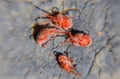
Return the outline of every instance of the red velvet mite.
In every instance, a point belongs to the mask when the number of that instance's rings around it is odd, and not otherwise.
[[[59,12],[59,9],[57,7],[53,7],[51,11],[51,13],[41,9],[37,6],[35,5],[36,8],[48,14],[45,15],[45,17],[50,19],[49,20],[48,22],[50,22],[56,26],[57,27],[68,31],[69,30],[71,29],[73,25],[72,20],[72,18],[71,17],[66,15],[67,14],[67,10],[66,12]]]
[[[37,44],[42,45],[43,48],[48,41],[49,43],[50,38],[51,38],[55,39],[57,35],[62,35],[65,33],[61,30],[60,30],[57,28],[53,26],[49,26],[48,24],[43,24],[45,25],[40,25],[36,26],[39,27],[35,29],[38,30],[39,29],[41,30],[37,31],[39,33],[35,34],[34,33],[34,37],[36,35],[35,39],[37,43]],[[37,24],[36,23],[36,25],[37,25]]]
[[[74,61],[65,55],[59,52],[55,51],[54,52],[54,53],[56,57],[57,63],[58,61],[59,66],[69,73],[71,73],[77,76],[81,76],[81,73],[76,72],[76,65],[73,65],[72,62]]]
[[[83,32],[79,33],[81,32],[78,32],[74,34],[72,34],[72,31],[65,34],[68,34],[68,39],[64,40],[66,41],[61,44],[67,44],[65,43],[71,42],[73,46],[79,46],[86,47],[91,45],[92,41],[91,37],[87,34]],[[75,31],[76,31],[76,30],[75,29]]]

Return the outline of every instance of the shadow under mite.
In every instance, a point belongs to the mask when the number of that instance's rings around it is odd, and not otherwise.
[[[83,31],[77,30],[72,28],[71,30],[71,34],[74,35],[78,33],[81,33],[86,35],[88,34]]]

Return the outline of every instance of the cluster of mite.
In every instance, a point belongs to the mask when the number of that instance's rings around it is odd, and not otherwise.
[[[65,41],[60,43],[60,45],[64,45],[70,42],[71,42],[72,46],[77,46],[86,47],[90,45],[91,45],[92,41],[89,35],[86,33],[85,32],[74,29],[73,30],[72,16],[71,18],[68,14],[68,11],[60,12],[59,13],[59,9],[57,7],[53,7],[51,10],[51,12],[48,12],[42,9],[37,6],[34,6],[38,9],[45,12],[45,17],[38,17],[34,19],[37,21],[39,20],[37,19],[46,18],[49,20],[43,22],[39,22],[34,24],[34,28],[33,37],[37,43],[38,44],[42,46],[42,47],[46,47],[45,46],[50,40],[50,38],[53,38],[53,40],[58,36],[60,35],[65,36]],[[54,55],[55,53],[56,59],[57,61],[59,66],[69,73],[71,73],[77,76],[81,76],[81,73],[77,72],[76,67],[76,66],[77,65],[73,64],[73,60],[65,54],[57,51],[53,51]]]

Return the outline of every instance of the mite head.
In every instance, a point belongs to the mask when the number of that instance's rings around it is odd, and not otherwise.
[[[55,50],[54,52],[53,50],[53,52],[56,57],[56,58],[60,55],[64,55],[62,53]]]
[[[58,8],[56,7],[52,7],[51,12],[52,12],[51,15],[54,16],[58,15],[60,13]]]
[[[58,59],[60,55],[63,55],[63,53],[55,51],[53,51],[54,54],[59,65],[59,60]]]

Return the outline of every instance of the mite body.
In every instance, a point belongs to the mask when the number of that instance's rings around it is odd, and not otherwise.
[[[73,65],[72,62],[74,61],[67,56],[62,53],[55,51],[54,52],[54,53],[56,57],[57,63],[58,61],[59,66],[69,73],[71,73],[77,76],[81,76],[81,73],[78,73],[76,70],[76,65]]]
[[[61,13],[60,13],[55,16],[49,15],[45,16],[48,17],[53,24],[57,27],[61,28],[68,31],[69,30],[71,29],[73,25],[72,20],[72,18],[68,16],[64,15]]]
[[[64,35],[64,31],[59,29],[54,26],[50,26],[49,24],[44,24],[38,25],[40,24],[36,23],[33,25],[34,30],[33,31],[33,36],[34,40],[38,43],[36,44],[42,45],[43,48],[45,45],[46,44],[50,41],[50,37],[51,38],[55,39],[57,35]]]
[[[64,40],[66,41],[61,44],[67,44],[65,43],[71,42],[73,46],[79,46],[86,47],[90,45],[91,45],[92,41],[92,40],[89,35],[83,32],[84,31],[80,32],[82,31],[72,30],[71,32],[65,33],[68,35],[68,39]],[[75,32],[77,33],[73,33],[73,31]]]
[[[67,16],[67,11],[63,12],[59,12],[59,9],[57,7],[53,7],[51,10],[51,13],[41,9],[37,6],[35,6],[35,7],[44,12],[46,13],[48,13],[44,16],[50,20],[47,22],[51,22],[52,23],[57,27],[68,31],[69,30],[71,29],[73,25],[72,20],[73,19],[69,16]]]
[[[49,42],[50,38],[51,38],[55,39],[57,35],[63,35],[64,31],[63,33],[62,31],[55,28],[53,28],[47,27],[49,28],[44,28],[38,33],[37,38],[37,42],[40,46],[41,44],[43,48],[44,46],[47,42]]]
[[[68,42],[70,41],[71,42],[73,46],[83,46],[81,47],[89,46],[90,45],[92,41],[90,37],[88,37],[90,36],[85,34],[79,33],[78,33],[74,35],[73,35],[70,33],[69,32],[70,37],[65,41]]]

